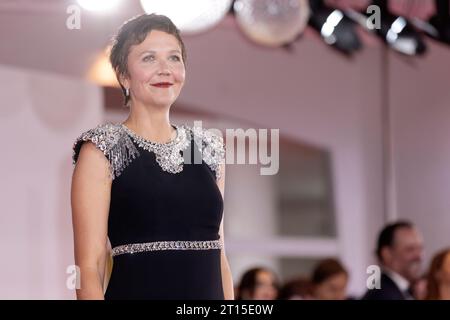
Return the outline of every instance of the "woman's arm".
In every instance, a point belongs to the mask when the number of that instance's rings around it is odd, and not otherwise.
[[[219,234],[222,241],[221,258],[221,266],[222,282],[224,293],[224,298],[227,300],[234,300],[234,289],[232,276],[230,268],[227,257],[225,251],[224,230],[223,223],[223,216],[221,221]],[[222,174],[220,178],[218,179],[217,183],[220,190],[222,194],[224,200],[225,180],[225,164],[222,164],[220,169]]]
[[[107,250],[107,222],[109,209],[111,185],[112,181],[109,175],[109,164],[103,153],[91,142],[87,142],[82,145],[76,165],[73,173],[71,195],[72,217],[74,236],[75,262],[79,269],[79,277],[80,288],[77,289],[77,299],[104,299],[104,292],[103,288],[105,265]]]

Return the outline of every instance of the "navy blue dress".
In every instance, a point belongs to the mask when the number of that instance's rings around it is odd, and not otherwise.
[[[222,138],[203,129],[195,129],[185,126],[173,126],[178,131],[177,138],[168,145],[152,143],[132,133],[121,124],[107,124],[85,132],[75,141],[73,160],[75,164],[83,141],[91,141],[101,150],[109,160],[112,178],[113,178],[108,223],[108,234],[113,250],[113,269],[104,299],[224,299],[221,275],[221,241],[218,234],[223,212],[223,199],[216,182],[220,174],[220,164],[224,157],[224,147]],[[148,148],[161,148],[161,150],[152,151]]]

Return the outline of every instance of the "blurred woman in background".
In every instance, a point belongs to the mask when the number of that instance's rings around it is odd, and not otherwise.
[[[255,267],[245,272],[242,277],[237,289],[237,300],[273,300],[277,298],[279,285],[277,277],[274,272],[267,268],[263,267]]]
[[[342,264],[338,260],[330,258],[331,259],[326,259],[320,262],[313,271],[312,277],[311,279],[313,287],[313,298],[320,300],[343,300],[347,299],[348,273]]]
[[[283,285],[279,291],[279,294],[277,299],[282,300],[312,300],[312,286],[311,282],[308,278],[304,277],[297,277],[287,282]]]
[[[427,291],[426,300],[450,300],[450,247],[440,252],[433,257],[428,273],[427,286]]]

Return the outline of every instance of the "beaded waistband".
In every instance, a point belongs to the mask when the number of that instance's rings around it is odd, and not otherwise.
[[[205,241],[162,241],[142,243],[129,244],[117,246],[112,249],[112,257],[127,253],[133,254],[134,253],[151,251],[172,250],[200,250],[221,249],[222,245],[220,240],[209,240]]]

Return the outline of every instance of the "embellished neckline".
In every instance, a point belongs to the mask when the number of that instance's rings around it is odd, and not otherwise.
[[[176,134],[175,138],[171,139],[170,141],[161,143],[162,142],[155,142],[145,138],[141,136],[128,127],[123,123],[121,123],[121,126],[125,131],[127,133],[133,138],[138,141],[140,141],[146,144],[156,146],[170,146],[177,142],[180,138],[180,129],[177,125],[171,124],[171,128],[172,126],[176,130]]]
[[[155,154],[157,162],[163,170],[172,173],[180,173],[183,169],[184,158],[180,151],[186,150],[190,144],[189,134],[184,126],[179,126],[171,124],[177,131],[176,137],[170,141],[165,143],[159,143],[151,141],[140,136],[134,132],[122,123],[121,127],[128,136],[136,143],[138,147]]]

